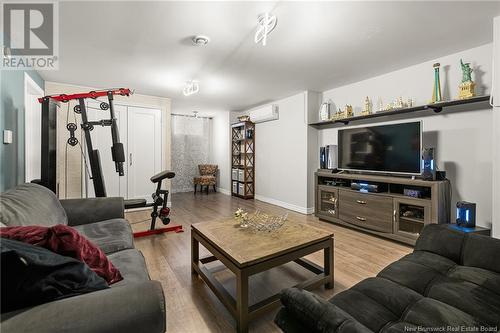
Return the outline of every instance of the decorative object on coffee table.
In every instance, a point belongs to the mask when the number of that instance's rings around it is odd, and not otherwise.
[[[464,63],[461,58],[460,63],[462,71],[462,80],[459,86],[459,94],[458,98],[461,99],[465,99],[470,98],[475,96],[475,83],[472,81],[471,74],[473,70],[470,66],[470,63]]]
[[[241,228],[247,228],[253,232],[273,232],[277,230],[283,226],[288,217],[288,212],[280,216],[270,215],[257,210],[254,214],[250,215],[246,212],[240,208],[234,213],[235,219],[239,223]]]
[[[296,286],[301,289],[313,289],[325,284],[328,289],[333,288],[334,278],[333,274],[334,244],[333,233],[306,224],[288,220],[278,231],[271,233],[253,233],[238,227],[233,218],[222,220],[191,224],[191,260],[192,274],[200,276],[224,305],[237,322],[237,332],[248,332],[249,322],[258,315],[280,305],[279,294],[273,295],[252,305],[249,304],[249,293],[251,289],[249,282],[250,276],[263,272],[292,261],[312,272],[317,274],[306,281],[300,283]],[[204,264],[220,260],[236,277],[236,297],[231,296],[228,292]],[[320,250],[324,250],[324,267],[318,266],[302,257]],[[212,255],[204,258],[199,258],[199,246],[200,242]]]
[[[240,227],[245,228],[247,227],[248,213],[243,210],[244,209],[238,208],[234,215],[235,220],[240,224]]]
[[[440,80],[440,63],[436,63],[433,65],[434,71],[434,85],[432,98],[431,103],[443,102],[442,101],[441,89]]]

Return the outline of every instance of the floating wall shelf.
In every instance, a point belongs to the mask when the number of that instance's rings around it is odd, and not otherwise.
[[[488,96],[479,96],[462,100],[453,100],[407,108],[396,109],[389,111],[378,112],[367,115],[356,116],[348,118],[312,123],[309,125],[319,129],[322,128],[336,127],[348,124],[352,122],[384,117],[391,117],[392,115],[407,114],[422,111],[427,111],[432,110],[436,114],[441,112],[445,108],[453,106],[470,105],[472,104],[488,102],[490,98],[489,94]],[[377,122],[377,119],[373,120]]]

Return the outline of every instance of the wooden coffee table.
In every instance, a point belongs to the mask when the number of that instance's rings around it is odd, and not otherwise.
[[[334,244],[333,233],[301,223],[286,221],[283,227],[273,233],[253,233],[249,230],[241,228],[234,219],[220,220],[193,224],[191,228],[191,242],[192,274],[199,275],[236,319],[238,332],[248,332],[248,321],[263,312],[280,305],[279,294],[274,295],[253,305],[249,305],[249,276],[265,271],[277,266],[293,261],[317,275],[295,286],[304,289],[312,289],[324,284],[329,289],[333,288],[334,276],[333,262],[334,258]],[[236,275],[236,299],[234,299],[204,264],[220,260],[224,265]],[[320,250],[324,250],[324,267],[319,266],[301,257]],[[212,255],[204,258],[199,258],[199,246],[200,242]]]

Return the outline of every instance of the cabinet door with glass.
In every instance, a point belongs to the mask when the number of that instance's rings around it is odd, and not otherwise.
[[[432,222],[431,219],[431,202],[427,200],[408,198],[394,198],[394,233],[406,237],[414,239],[418,238],[424,226]]]
[[[326,186],[318,185],[317,201],[316,205],[317,213],[322,215],[326,217],[326,216],[338,218],[338,189],[331,186]]]

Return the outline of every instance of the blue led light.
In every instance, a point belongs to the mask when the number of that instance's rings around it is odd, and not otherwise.
[[[430,162],[430,166],[431,170],[434,170],[434,160],[431,160]]]
[[[369,185],[366,183],[360,183],[359,185],[364,187],[368,187]]]
[[[466,222],[470,221],[469,220],[469,211],[467,208],[466,213]]]
[[[456,210],[456,216],[458,220],[460,217],[460,210],[458,207]]]

